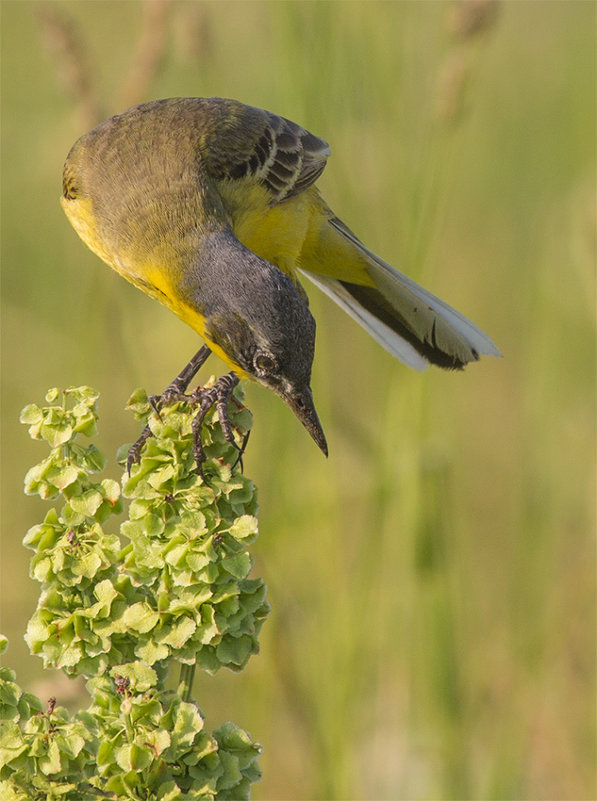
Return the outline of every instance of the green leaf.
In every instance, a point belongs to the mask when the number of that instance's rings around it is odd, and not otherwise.
[[[19,417],[21,423],[29,425],[35,424],[41,422],[43,417],[42,412],[38,405],[34,404],[27,404],[22,410]]]
[[[218,779],[218,789],[231,789],[240,783],[242,779],[238,760],[236,756],[224,750],[220,750],[219,753],[221,764],[223,768],[223,773]]]
[[[85,523],[86,515],[82,512],[77,512],[72,508],[70,503],[67,503],[63,508],[61,514],[62,519],[66,527],[75,528]]]
[[[230,751],[244,750],[256,748],[257,751],[261,750],[259,746],[254,746],[248,733],[231,721],[227,721],[214,731],[214,735],[217,739],[220,746]]]
[[[120,497],[120,485],[115,481],[111,479],[102,479],[101,485],[104,497],[111,503],[114,504],[117,502]]]
[[[69,422],[63,421],[55,423],[42,423],[40,430],[41,436],[47,441],[51,448],[55,448],[68,442],[73,437],[73,429]]]
[[[236,539],[254,538],[258,532],[258,523],[256,517],[246,514],[237,518],[229,530],[230,534]]]
[[[60,490],[63,490],[75,482],[79,477],[79,470],[73,465],[66,464],[62,468],[58,470],[54,476],[52,476],[51,483]]]
[[[134,443],[125,443],[118,447],[116,454],[116,462],[119,464],[124,466],[127,462],[130,449]]]
[[[127,608],[124,614],[123,619],[125,624],[128,628],[141,633],[146,633],[152,630],[156,626],[159,621],[159,614],[155,611],[145,602],[138,602]]]
[[[58,388],[54,387],[55,388],[50,388],[47,392],[45,396],[45,400],[50,403],[54,402],[61,396],[62,390]]]
[[[171,744],[171,737],[170,732],[165,729],[155,729],[157,730],[147,732],[145,736],[146,742],[157,756],[161,755]]]
[[[86,553],[78,563],[77,570],[79,574],[88,578],[93,578],[101,567],[102,562],[98,554],[94,551]]]
[[[96,423],[97,417],[93,408],[95,404],[89,405],[89,403],[84,401],[76,404],[71,411],[75,422],[74,431],[82,433],[89,437],[97,436],[97,427]]]
[[[103,501],[102,494],[97,490],[91,489],[78,496],[72,497],[69,502],[71,507],[74,511],[87,517],[93,517]]]
[[[170,645],[174,648],[181,648],[195,632],[197,628],[196,622],[190,617],[185,616],[172,625],[167,635],[159,637],[162,643]]]
[[[44,474],[53,467],[53,460],[49,458],[29,469],[25,477],[24,484],[24,490],[27,495],[35,494],[39,494],[41,498],[47,499],[55,497],[59,494],[56,487],[47,483],[43,478]]]
[[[228,557],[222,560],[222,566],[232,575],[237,578],[242,579],[247,576],[252,566],[252,561],[249,552],[245,552]]]
[[[168,718],[163,720],[162,724],[168,727],[171,732],[173,748],[180,750],[196,745],[196,741],[199,734],[204,730],[204,721],[202,716],[195,704],[188,702],[181,702],[176,707],[171,708]],[[208,752],[215,750],[215,743],[212,741],[207,750]]]
[[[133,663],[117,665],[110,670],[110,674],[113,678],[118,675],[123,677],[129,679],[131,688],[138,692],[145,692],[152,687],[156,685],[158,680],[156,671],[147,664],[140,662],[133,662]]]
[[[136,646],[135,651],[136,655],[145,662],[150,665],[156,664],[158,662],[166,659],[170,655],[170,650],[167,645],[154,642],[151,639],[141,645]]]
[[[107,579],[95,585],[94,594],[100,603],[106,604],[110,604],[118,594],[111,581]]]
[[[64,734],[61,732],[57,734],[55,738],[61,752],[63,754],[71,759],[75,759],[79,754],[85,745],[85,738],[75,731],[72,725],[65,729]]]
[[[253,639],[245,634],[239,637],[226,636],[216,648],[216,653],[222,664],[229,665],[244,666],[254,649]]]
[[[122,770],[126,772],[134,769],[131,758],[131,753],[132,745],[126,744],[115,749],[115,756],[117,764]]]
[[[153,759],[152,755],[149,749],[141,746],[136,743],[132,743],[130,749],[129,755],[131,770],[140,771],[144,770],[152,763]]]
[[[146,414],[151,411],[151,407],[149,403],[147,394],[145,390],[141,388],[138,388],[132,393],[127,402],[127,408],[133,410],[137,416]]]
[[[85,469],[89,472],[96,473],[104,469],[106,464],[106,457],[95,445],[91,444],[85,449],[83,461]]]
[[[96,761],[99,766],[113,764],[115,760],[115,749],[113,743],[107,740],[103,739],[100,742],[96,757]]]
[[[86,385],[79,386],[70,386],[64,391],[66,395],[72,396],[76,402],[84,402],[91,407],[95,405],[95,403],[99,397],[99,392],[93,388]]]
[[[39,767],[42,773],[46,775],[57,773],[61,770],[61,766],[60,751],[57,744],[54,740],[50,740],[47,746],[46,754],[39,759]]]

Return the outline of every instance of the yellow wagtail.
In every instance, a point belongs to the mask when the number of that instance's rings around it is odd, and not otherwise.
[[[383,347],[408,366],[421,370],[429,363],[445,368],[460,368],[484,354],[500,355],[490,338],[457,311],[374,254],[338,219],[314,187],[330,153],[328,143],[283,117],[232,100],[217,98],[172,98],[141,104],[109,119],[76,141],[67,158],[63,175],[63,208],[76,231],[92,250],[129,281],[164,304],[202,336],[208,347],[230,366],[234,374],[221,379],[209,401],[219,401],[220,410],[238,378],[251,377],[280,396],[299,418],[323,452],[327,454],[326,440],[314,406],[310,385],[316,328],[298,274],[302,272],[362,325]],[[171,392],[183,391],[209,352],[204,348],[170,386]]]

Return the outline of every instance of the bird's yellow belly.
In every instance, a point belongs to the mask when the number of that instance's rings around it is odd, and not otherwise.
[[[91,201],[80,201],[62,204],[73,226],[87,246],[112,268],[137,287],[166,306],[200,335],[206,342],[212,351],[217,355],[243,379],[249,376],[216,344],[205,335],[205,320],[197,310],[180,300],[169,271],[163,267],[173,260],[166,251],[162,256],[154,253],[152,259],[118,258],[106,244],[97,231],[95,217]]]

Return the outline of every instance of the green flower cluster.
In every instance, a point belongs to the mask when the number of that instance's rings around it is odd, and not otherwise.
[[[97,392],[85,387],[63,390],[51,389],[45,399],[53,405],[42,407],[32,404],[24,408],[20,420],[28,425],[31,438],[46,440],[51,450],[48,456],[28,471],[25,480],[25,492],[47,499],[64,498],[64,504],[59,512],[52,507],[42,523],[31,528],[24,539],[24,544],[36,551],[31,561],[30,575],[42,583],[42,590],[37,609],[28,625],[26,639],[32,651],[43,656],[45,666],[64,668],[70,674],[94,675],[115,663],[134,660],[134,643],[125,635],[120,637],[121,648],[115,634],[113,615],[118,615],[120,598],[121,614],[126,604],[126,592],[131,583],[119,574],[120,539],[104,532],[102,525],[111,515],[121,513],[123,507],[119,484],[111,478],[96,482],[90,477],[104,468],[106,460],[94,445],[79,442],[79,435],[94,436],[97,432]]]
[[[207,414],[201,433],[206,459],[200,476],[193,457],[192,410],[182,402],[154,412],[144,392],[138,391],[129,402],[138,417],[149,425],[154,436],[146,441],[140,461],[122,476],[122,487],[112,479],[93,480],[106,461],[94,445],[80,443],[80,435],[93,436],[97,430],[97,393],[86,387],[49,390],[46,406],[28,405],[20,415],[32,437],[48,441],[50,455],[27,473],[25,492],[64,501],[28,532],[24,543],[35,551],[30,572],[43,585],[40,599],[25,636],[32,652],[42,655],[45,665],[88,677],[92,705],[72,718],[59,706],[42,713],[40,701],[20,692],[12,675],[1,675],[0,690],[4,696],[0,745],[0,798],[35,798],[200,799],[247,798],[250,784],[260,778],[256,760],[261,748],[231,722],[209,735],[190,692],[195,664],[213,673],[222,665],[239,671],[258,648],[257,636],[268,611],[263,580],[247,578],[253,562],[246,548],[257,536],[255,488],[240,472],[238,450],[225,439],[215,412]],[[230,420],[240,445],[250,428],[250,414],[237,396],[230,405]],[[105,521],[123,510],[123,498],[128,499],[128,519],[120,525],[120,536],[104,532]],[[163,682],[174,659],[182,665],[179,693],[167,691]]]
[[[180,662],[193,663],[212,673],[222,665],[239,671],[258,648],[257,635],[268,611],[263,580],[247,578],[253,563],[247,548],[257,537],[256,498],[254,486],[238,469],[239,452],[225,439],[213,409],[202,432],[202,442],[207,459],[203,466],[204,480],[197,472],[192,449],[191,414],[183,409],[173,407],[159,415],[150,415],[149,422],[153,435],[146,443],[142,457],[123,484],[123,494],[130,500],[129,520],[120,527],[130,544],[123,552],[124,570],[139,593],[152,599],[129,604],[123,618],[126,628],[136,630],[138,641],[136,655],[151,665],[174,654]],[[251,414],[242,405],[231,414],[231,420],[241,433],[248,432]],[[145,420],[149,410],[146,396],[137,394],[132,400],[133,409]]]
[[[202,478],[197,471],[192,450],[192,411],[180,402],[155,414],[142,391],[135,394],[129,403],[141,420],[148,421],[154,436],[146,442],[140,462],[123,474],[123,496],[129,500],[128,518],[119,529],[128,542],[123,548],[119,536],[105,534],[102,525],[109,516],[123,511],[120,487],[114,480],[92,481],[92,474],[103,468],[105,461],[94,445],[83,446],[77,440],[78,433],[95,434],[97,393],[85,387],[47,393],[50,403],[62,395],[62,406],[26,406],[21,416],[32,437],[45,439],[51,447],[50,455],[26,474],[25,491],[47,498],[64,497],[62,510],[50,509],[43,523],[32,528],[23,541],[36,552],[31,565],[32,576],[44,585],[37,609],[28,626],[26,639],[33,653],[42,654],[46,666],[64,668],[69,674],[97,675],[114,665],[139,659],[152,666],[172,657],[214,672],[223,665],[239,671],[258,648],[257,636],[268,611],[263,580],[247,578],[253,563],[247,547],[257,536],[255,487],[238,469],[238,451],[226,441],[214,411],[208,414],[201,434],[206,456]],[[231,420],[241,437],[250,427],[250,412],[236,400],[240,408],[231,411]]]
[[[229,721],[211,734],[205,731],[202,717],[195,703],[183,701],[177,693],[163,689],[155,671],[142,663],[114,667],[110,673],[89,681],[87,686],[94,701],[89,709],[72,716],[52,699],[44,713],[38,698],[19,689],[12,671],[0,668],[0,797],[4,801],[94,801],[101,798],[166,801],[231,800],[248,798],[251,784],[259,780],[261,774],[255,762],[261,750],[246,733]]]

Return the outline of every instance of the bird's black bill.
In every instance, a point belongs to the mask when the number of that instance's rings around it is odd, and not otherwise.
[[[308,388],[305,392],[300,395],[283,397],[286,402],[307,430],[315,442],[327,458],[328,454],[328,449],[325,436],[315,408],[311,390]]]

